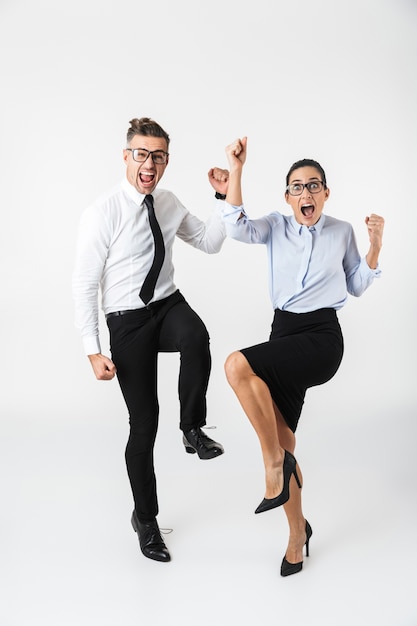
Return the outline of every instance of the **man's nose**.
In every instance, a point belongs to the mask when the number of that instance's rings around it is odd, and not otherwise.
[[[153,162],[152,155],[150,152],[147,157],[143,163],[144,164],[150,165],[149,164],[153,165]],[[150,163],[147,162],[150,161]]]

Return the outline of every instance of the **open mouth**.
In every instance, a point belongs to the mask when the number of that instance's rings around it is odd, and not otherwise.
[[[313,215],[314,211],[314,205],[310,204],[303,204],[301,207],[301,211],[305,217],[310,217]]]
[[[152,183],[155,177],[154,175],[155,174],[149,173],[140,172],[139,175],[140,180],[143,184],[147,184]]]

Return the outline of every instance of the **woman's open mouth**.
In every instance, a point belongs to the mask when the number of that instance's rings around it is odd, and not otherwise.
[[[310,217],[313,215],[314,211],[314,205],[307,203],[309,204],[305,204],[301,205],[301,210],[302,214],[306,217]]]

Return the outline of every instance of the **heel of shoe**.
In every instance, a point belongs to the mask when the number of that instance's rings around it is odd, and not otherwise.
[[[294,468],[293,474],[297,483],[298,486],[301,490],[302,486],[302,485],[297,472],[296,468]]]
[[[196,453],[196,449],[192,446],[184,435],[182,440],[185,448],[185,451],[189,454],[194,454]]]
[[[306,540],[305,544],[306,550],[306,557],[309,557],[309,542],[311,537],[313,533],[312,529],[310,525],[306,519]]]
[[[296,471],[296,459],[291,453],[286,450],[285,451],[283,467],[284,481],[282,492],[277,496],[271,499],[264,498],[260,505],[256,508],[255,513],[256,514],[278,507],[286,503],[290,497],[290,482],[293,473],[300,488],[301,486],[298,475]]]
[[[299,477],[297,471],[297,463],[295,457],[291,453],[286,450],[285,449],[284,466],[284,475],[285,473],[285,467],[286,463],[292,466],[289,471],[289,480],[291,477],[291,475],[294,475],[295,481],[296,479],[297,484],[300,489],[302,488],[302,485]]]

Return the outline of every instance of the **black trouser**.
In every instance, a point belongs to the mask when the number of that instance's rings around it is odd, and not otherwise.
[[[136,512],[141,521],[153,520],[158,512],[153,456],[153,451],[158,425],[159,407],[157,393],[157,352],[180,352],[180,366],[178,390],[180,403],[180,427],[183,431],[205,425],[206,415],[206,394],[211,366],[208,332],[203,322],[187,303],[178,290],[171,296],[144,309],[136,310],[120,316],[110,316],[107,320],[110,336],[112,359],[116,366],[118,379],[129,413],[130,432],[126,450],[126,461]]]

